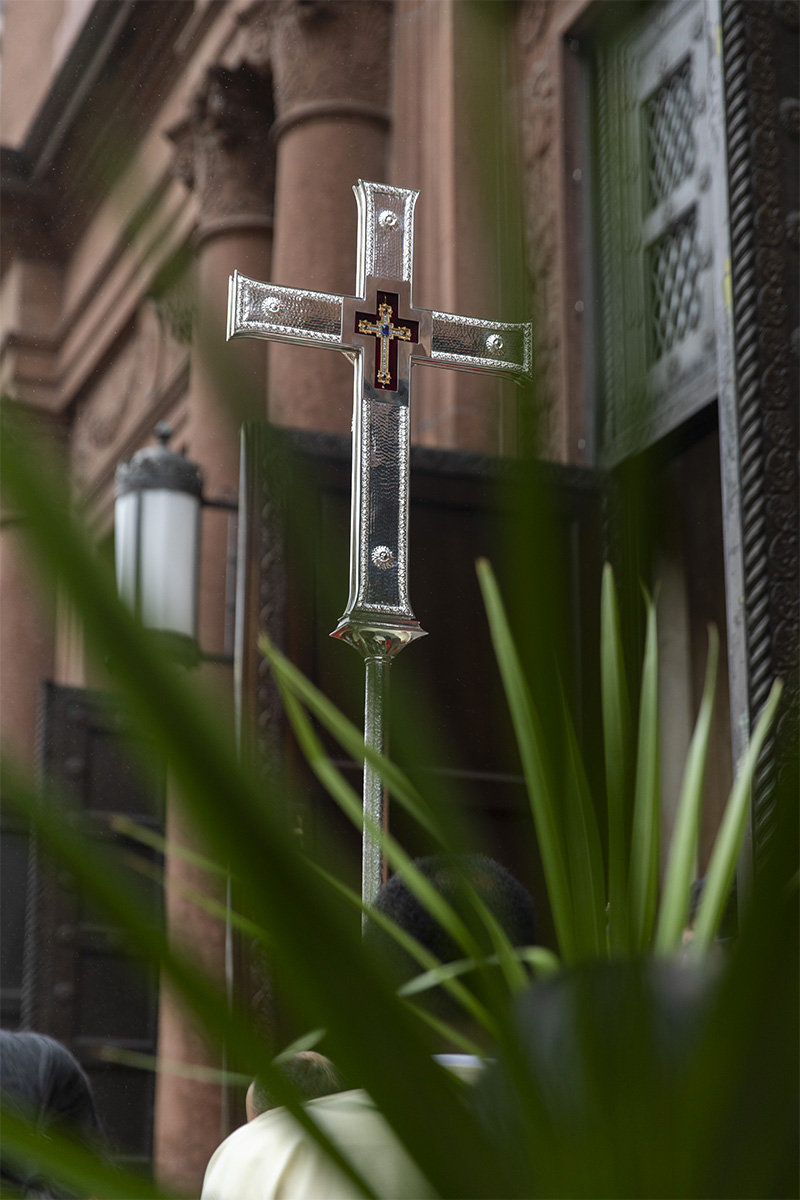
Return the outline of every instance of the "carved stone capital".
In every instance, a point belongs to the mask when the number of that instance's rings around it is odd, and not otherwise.
[[[208,71],[203,85],[195,95],[187,117],[168,132],[176,148],[173,168],[177,176],[198,195],[202,225],[233,217],[272,217],[275,159],[269,136],[274,119],[271,76],[267,70],[259,70],[246,62],[233,69],[217,65]]]
[[[241,52],[246,62],[259,65],[268,59],[274,76],[276,113],[282,118],[296,108],[320,101],[357,102],[369,111],[373,106],[383,113],[388,106],[391,66],[391,4],[383,0],[272,0],[268,4],[256,3],[242,18],[243,33],[247,35],[241,42]]]

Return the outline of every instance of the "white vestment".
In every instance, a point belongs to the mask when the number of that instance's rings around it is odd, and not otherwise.
[[[216,1150],[207,1167],[200,1200],[357,1200],[362,1194],[284,1107],[267,1111],[232,1133]],[[437,1195],[397,1139],[391,1129],[366,1092],[360,1089],[324,1096],[305,1105],[306,1111],[359,1171],[377,1195],[388,1200],[427,1200]],[[474,1079],[481,1065],[465,1056],[436,1056],[462,1078]]]

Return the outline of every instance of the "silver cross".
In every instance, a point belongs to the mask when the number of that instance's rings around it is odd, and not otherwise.
[[[252,336],[296,344],[326,347],[346,354],[354,365],[354,397],[349,600],[333,635],[353,645],[365,659],[367,670],[365,742],[383,752],[386,675],[390,661],[407,644],[424,633],[412,610],[408,594],[408,531],[411,363],[504,374],[522,383],[532,375],[532,325],[492,322],[416,308],[411,301],[415,191],[360,181],[354,189],[358,206],[358,238],[356,295],[351,297],[299,290],[259,282],[234,273],[229,284],[228,337]],[[365,828],[362,893],[370,904],[381,881],[382,866],[378,842],[369,835],[368,820],[380,826],[384,819],[383,788],[377,773],[365,762],[364,779]]]

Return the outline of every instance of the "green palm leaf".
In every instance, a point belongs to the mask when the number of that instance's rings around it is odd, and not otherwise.
[[[719,637],[715,626],[709,626],[709,647],[704,690],[687,758],[664,882],[654,946],[656,953],[667,954],[677,949],[688,918],[690,902],[690,890],[696,863],[704,782],[715,694],[719,646]]]
[[[578,953],[571,893],[564,849],[559,829],[551,780],[551,768],[542,730],[514,643],[499,590],[490,565],[486,560],[478,560],[477,570],[490,628],[492,641],[500,670],[518,744],[543,865],[553,917],[560,948],[565,961],[574,961]]]
[[[753,778],[761,751],[775,717],[783,686],[781,680],[776,680],[759,717],[727,802],[721,825],[713,849],[706,876],[706,881],[698,911],[691,949],[693,955],[698,956],[708,949],[719,927],[735,873],[743,836]]]
[[[628,821],[631,768],[631,722],[616,591],[612,569],[608,563],[603,570],[601,605],[601,691],[608,819],[608,861],[609,931],[610,949],[615,952],[625,952],[629,943],[628,897]]]
[[[658,692],[658,647],[655,603],[646,595],[647,626],[640,701],[637,758],[629,883],[629,907],[632,951],[644,951],[649,945],[654,925],[658,898],[659,864],[660,778]]]

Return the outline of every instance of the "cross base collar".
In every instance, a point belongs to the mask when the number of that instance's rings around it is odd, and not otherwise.
[[[384,622],[375,618],[374,614],[360,613],[357,610],[343,615],[336,628],[330,635],[349,644],[361,654],[363,658],[389,660],[394,658],[403,649],[413,641],[428,634],[416,619],[396,619]]]

